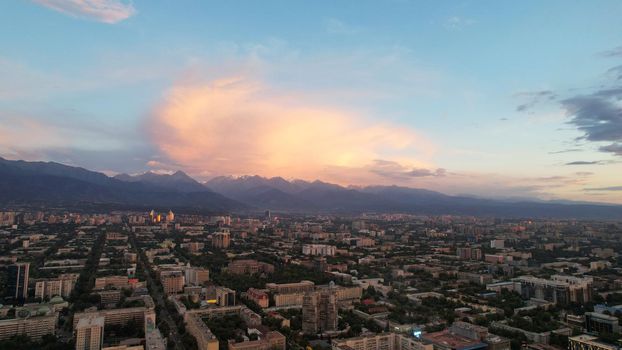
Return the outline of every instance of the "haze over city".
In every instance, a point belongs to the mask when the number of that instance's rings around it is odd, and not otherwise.
[[[0,157],[13,160],[52,161],[112,174],[172,173],[180,169],[201,182],[222,175],[255,175],[330,182],[346,186],[396,185],[490,198],[527,198],[622,203],[620,175],[622,171],[622,38],[621,4],[616,1],[588,2],[564,1],[503,3],[496,1],[415,1],[297,2],[123,1],[37,0],[0,3]]]

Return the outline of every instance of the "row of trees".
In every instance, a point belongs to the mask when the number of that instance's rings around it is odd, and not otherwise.
[[[86,308],[97,304],[99,299],[95,296],[91,296],[91,291],[93,290],[99,262],[105,243],[105,232],[101,231],[94,243],[92,250],[88,258],[69,299],[73,303],[72,308],[74,312],[83,310]]]

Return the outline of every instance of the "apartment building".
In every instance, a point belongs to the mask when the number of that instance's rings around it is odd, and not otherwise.
[[[219,350],[219,342],[205,323],[202,318],[200,314],[194,314],[190,313],[185,316],[185,323],[186,331],[193,336],[196,340],[198,349],[205,350]]]
[[[595,312],[585,312],[585,327],[588,333],[596,334],[603,333],[608,333],[612,334],[620,332],[620,328],[619,321],[617,317]]]
[[[92,317],[84,317],[79,320],[75,328],[75,337],[76,341],[75,350],[99,350],[102,348],[104,333],[105,318],[101,316],[94,316]]]
[[[245,259],[243,260],[235,260],[230,263],[227,267],[227,272],[233,274],[259,274],[263,273],[270,274],[274,272],[274,266],[270,264],[251,259]]]
[[[123,275],[123,276],[116,275],[118,276],[110,276],[100,277],[95,279],[95,283],[94,290],[101,290],[109,288],[122,289],[126,288],[130,288],[129,280],[127,276]]]
[[[337,310],[337,300],[335,291],[329,288],[323,290],[304,293],[302,309],[302,329],[305,334],[314,334],[326,332],[336,331],[338,323]]]
[[[253,288],[249,288],[246,293],[247,298],[253,301],[258,305],[263,308],[267,308],[269,305],[269,297],[267,293],[265,291]]]
[[[618,350],[618,346],[603,343],[598,341],[598,337],[583,334],[578,336],[570,337],[568,339],[568,350]]]
[[[147,307],[135,307],[131,308],[112,309],[96,311],[89,311],[77,313],[74,314],[73,327],[76,328],[78,323],[82,318],[103,317],[105,321],[105,326],[112,325],[125,325],[131,320],[135,321],[139,327],[143,327],[146,313],[150,312],[151,309]]]
[[[589,302],[592,298],[592,289],[593,279],[590,277],[581,278],[572,276],[554,275],[549,279],[538,278],[531,276],[521,276],[512,280],[518,282],[520,286],[517,291],[526,299],[533,298],[545,300],[558,304],[567,304],[572,302],[579,303]]]
[[[8,275],[7,286],[9,294],[12,298],[19,299],[27,299],[28,297],[29,273],[30,263],[18,263],[9,266],[7,270],[8,270]]]
[[[184,271],[185,283],[188,285],[198,286],[210,280],[209,279],[209,269],[205,268],[191,267],[187,267]]]
[[[318,244],[304,244],[302,247],[302,252],[304,255],[317,256],[334,256],[336,252],[336,247],[332,245]]]
[[[332,342],[332,346],[333,350],[433,350],[433,344],[424,344],[420,340],[409,335],[394,333],[382,333],[380,334],[341,339],[334,339]]]
[[[75,286],[80,275],[76,273],[71,273],[69,274],[63,274],[57,277],[57,278],[40,280],[35,283],[35,298],[48,298],[50,299],[55,296],[59,295],[65,298],[69,297]]]
[[[482,258],[482,251],[480,248],[464,247],[458,247],[456,250],[456,255],[459,259],[464,260],[481,260]]]
[[[272,293],[294,293],[305,292],[314,290],[315,286],[314,282],[305,280],[300,282],[280,284],[270,283],[266,283],[266,288]]]
[[[257,340],[253,341],[235,342],[229,342],[228,347],[229,350],[286,350],[286,337],[278,331],[266,332],[265,336],[261,337]]]
[[[216,248],[225,249],[229,248],[231,240],[230,237],[230,233],[228,232],[218,232],[213,234],[212,239],[212,246]]]
[[[160,271],[160,280],[164,291],[167,295],[176,294],[183,292],[184,287],[185,283],[185,275],[180,271]]]
[[[25,335],[36,341],[40,340],[45,335],[54,335],[58,317],[56,313],[49,315],[21,318],[8,319],[0,320],[0,340],[7,339],[17,335]]]

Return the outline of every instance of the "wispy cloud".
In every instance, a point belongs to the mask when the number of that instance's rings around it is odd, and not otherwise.
[[[526,100],[522,104],[518,105],[516,109],[519,112],[523,112],[528,111],[538,104],[544,102],[553,100],[558,97],[553,91],[549,90],[541,90],[539,91],[521,92],[514,94],[514,97],[520,98]]]
[[[439,177],[446,176],[447,172],[444,168],[439,168],[434,169],[419,167],[408,167],[401,164],[399,162],[386,160],[377,159],[368,167],[369,171],[396,183],[402,182],[405,180],[410,180],[414,178],[429,177]]]
[[[352,25],[348,24],[341,20],[334,18],[326,18],[323,23],[324,28],[327,33],[334,34],[345,34],[349,35],[359,33],[361,29]]]
[[[476,23],[476,21],[472,19],[459,16],[453,16],[448,18],[443,22],[443,26],[448,30],[457,31],[462,30]]]
[[[595,165],[604,164],[604,162],[602,161],[572,161],[564,164],[570,166],[581,165]]]
[[[93,20],[105,23],[112,24],[122,21],[134,15],[136,11],[133,5],[130,1],[114,0],[32,0],[35,2],[44,6],[73,17],[84,18]]]
[[[618,47],[608,50],[604,51],[600,53],[600,56],[605,57],[622,57],[622,46],[618,46]]]
[[[606,187],[590,188],[586,188],[583,190],[588,191],[602,191],[606,192],[613,191],[622,191],[622,186],[609,186],[611,187]]]
[[[553,151],[547,153],[549,154],[563,154],[568,153],[581,152],[582,150],[577,148],[573,148],[571,149],[566,149],[557,151]]]

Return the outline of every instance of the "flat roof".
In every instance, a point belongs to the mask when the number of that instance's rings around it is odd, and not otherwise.
[[[443,331],[431,333],[423,334],[422,338],[428,341],[447,347],[454,349],[458,349],[463,350],[477,348],[482,347],[486,347],[486,344],[479,341],[468,338],[449,332],[449,330],[443,330]]]

